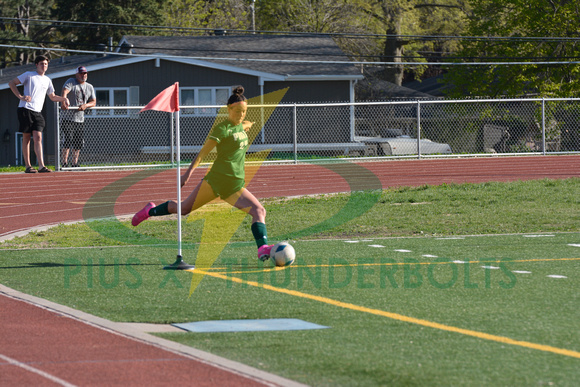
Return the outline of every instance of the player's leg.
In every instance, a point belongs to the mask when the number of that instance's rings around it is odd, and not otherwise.
[[[182,203],[181,214],[185,215],[209,202],[217,197],[206,180],[202,180],[194,189],[192,192]],[[177,201],[167,201],[157,206],[152,202],[148,203],[144,208],[135,214],[132,220],[132,225],[136,226],[151,216],[162,216],[177,213]]]
[[[81,149],[84,147],[84,123],[74,122],[73,146],[72,159],[73,159],[72,164],[73,167],[79,167],[79,158]]]
[[[69,148],[63,148],[61,154],[61,166],[66,168],[68,165]]]
[[[37,158],[39,172],[52,172],[44,165],[43,154],[43,145],[42,143],[43,131],[46,125],[45,120],[41,113],[37,112],[32,112],[34,118],[33,121],[32,134],[34,142],[34,148]]]
[[[32,133],[32,121],[29,110],[24,108],[17,108],[17,115],[19,123],[19,131],[23,133],[22,138],[22,153],[23,159],[26,169],[25,173],[36,173],[36,170],[32,168],[30,160],[30,144]]]
[[[80,153],[80,149],[73,149],[73,159],[72,166],[75,167],[79,167],[79,161]]]
[[[42,132],[37,130],[33,130],[32,135],[34,143],[34,149],[37,159],[39,170],[39,172],[46,171],[50,171],[45,167],[43,157],[42,136]]]
[[[26,167],[26,171],[34,173],[36,171],[32,169],[30,161],[30,149],[31,133],[23,133],[22,140],[22,153],[24,162]]]
[[[265,221],[266,215],[266,210],[260,202],[251,192],[244,188],[243,188],[226,199],[226,201],[235,207],[249,214],[252,218],[251,230],[256,242],[258,249],[258,258],[263,261],[267,260],[270,256],[270,252],[273,245],[268,245],[267,232]]]
[[[204,179],[202,179],[190,194],[181,204],[181,214],[186,215],[208,203],[216,198],[217,196],[208,182]],[[177,213],[177,201],[170,201],[168,206],[171,213]]]
[[[62,150],[61,155],[61,166],[65,168],[68,167],[68,160],[70,149],[72,145],[70,127],[70,121],[65,120],[61,123],[60,127],[61,133],[61,146]]]

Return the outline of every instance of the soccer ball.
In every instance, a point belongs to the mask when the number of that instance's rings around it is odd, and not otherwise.
[[[295,250],[288,242],[284,241],[285,242],[280,242],[274,245],[271,250],[270,255],[272,259],[276,266],[289,266],[294,262],[295,258]]]

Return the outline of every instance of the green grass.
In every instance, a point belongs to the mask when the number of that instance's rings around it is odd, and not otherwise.
[[[297,198],[288,200],[281,198],[263,200],[268,212],[267,220],[270,239],[275,240],[287,237],[292,239],[307,238],[414,236],[473,235],[517,233],[563,232],[580,231],[580,213],[577,209],[580,204],[580,178],[561,180],[541,180],[507,183],[461,184],[447,184],[436,186],[406,187],[386,190],[382,192],[365,192]],[[175,245],[176,235],[175,220],[156,218],[133,229],[127,222],[97,221],[67,226],[62,225],[46,231],[38,232],[0,244],[0,248],[37,247],[74,247],[137,244],[164,244]],[[201,239],[202,225],[201,221],[191,222],[185,217],[183,229],[184,248],[195,248]],[[347,212],[344,217],[338,216],[333,228],[317,227],[322,221],[339,213],[350,202],[371,208],[359,216],[355,211]],[[249,217],[245,217],[231,241],[252,241]],[[300,233],[296,231],[313,229],[313,233]],[[208,207],[209,214],[213,211],[213,207]]]
[[[575,386],[580,377],[579,358],[538,349],[538,344],[580,353],[579,304],[580,240],[579,197],[580,179],[474,184],[392,189],[385,192],[269,200],[265,201],[271,240],[306,228],[317,232],[292,239],[299,257],[293,265],[281,271],[257,262],[246,218],[190,298],[191,273],[160,270],[175,259],[175,220],[147,221],[134,232],[126,222],[101,221],[55,228],[3,243],[0,250],[0,284],[116,321],[163,323],[239,319],[296,318],[330,327],[322,330],[225,333],[174,333],[161,336],[311,385],[481,386],[546,385]],[[184,222],[185,260],[194,262],[201,238],[202,222]],[[369,211],[354,219],[339,214],[348,202],[362,204],[375,203]],[[481,333],[520,341],[515,344],[479,337]],[[332,229],[315,226],[328,218],[337,218]],[[474,334],[454,332],[446,329],[462,328]],[[551,278],[547,275],[561,275],[568,278]]]

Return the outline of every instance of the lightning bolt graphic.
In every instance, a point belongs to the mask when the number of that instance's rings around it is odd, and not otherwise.
[[[212,266],[227,244],[247,214],[247,209],[240,211],[232,211],[231,207],[216,206],[216,210],[207,212],[203,211],[198,212],[194,211],[188,217],[187,222],[204,219],[201,241],[195,262],[196,268],[193,272],[189,294],[191,296],[203,278],[208,269]],[[248,140],[251,145],[255,138],[261,131],[273,112],[284,96],[288,88],[248,99],[248,108],[247,119],[255,123],[248,133]],[[255,161],[256,167],[246,169],[245,181],[247,186],[271,151],[267,150],[252,154]],[[221,108],[218,117],[227,115],[227,108]],[[232,206],[239,197],[234,197],[228,200]],[[215,153],[210,153],[207,158],[215,158]],[[250,104],[269,105],[254,107]],[[218,121],[217,116],[214,126]]]

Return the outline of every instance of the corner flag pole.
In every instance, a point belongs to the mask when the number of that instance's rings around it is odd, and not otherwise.
[[[176,261],[173,264],[163,267],[167,270],[181,270],[194,269],[194,265],[189,265],[183,261],[182,257],[181,206],[181,184],[180,161],[180,129],[179,106],[179,83],[175,82],[172,86],[168,87],[151,100],[140,112],[150,110],[154,110],[174,113],[176,134],[177,172],[177,203],[178,225],[178,253]]]
[[[181,210],[182,206],[181,193],[181,168],[180,145],[180,127],[179,102],[179,98],[177,95],[177,107],[174,111],[175,127],[176,154],[177,188],[177,214],[178,252],[176,260],[173,264],[164,267],[165,270],[190,270],[195,268],[195,265],[190,265],[183,261],[182,254],[182,219]]]
[[[176,137],[177,169],[177,201],[178,235],[178,260],[182,255],[182,222],[181,209],[182,205],[181,200],[181,172],[180,145],[180,118],[179,111],[175,111],[174,115],[176,123]]]

